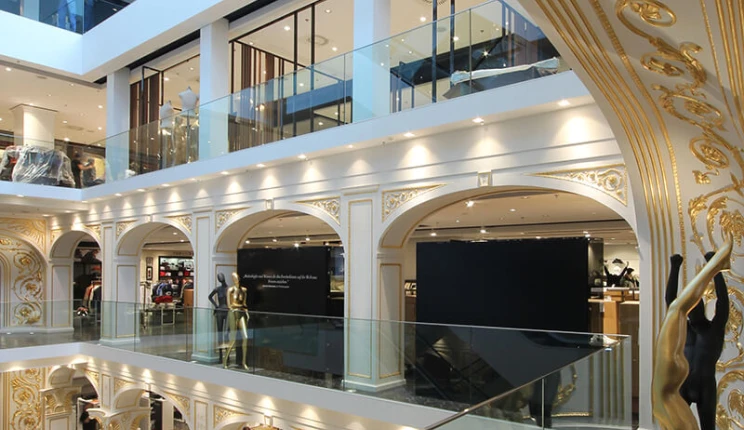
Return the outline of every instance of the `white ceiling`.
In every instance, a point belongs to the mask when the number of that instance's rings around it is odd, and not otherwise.
[[[57,111],[54,137],[61,140],[68,138],[74,142],[91,144],[105,138],[106,116],[106,90],[93,84],[67,80],[41,72],[36,72],[7,65],[1,65],[0,73],[0,130],[13,131],[14,120],[10,109],[20,104],[27,104]]]

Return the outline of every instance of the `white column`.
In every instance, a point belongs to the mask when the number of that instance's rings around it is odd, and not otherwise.
[[[229,55],[228,20],[221,19],[200,29],[200,88],[199,125],[199,159],[209,159],[228,153],[228,127],[227,116],[230,111],[230,102],[226,98],[229,94],[229,83],[230,69]]]
[[[136,342],[139,326],[139,315],[141,308],[138,297],[139,284],[140,256],[117,256],[115,251],[116,247],[114,224],[104,224],[102,237],[103,255],[103,271],[101,315],[101,334],[102,342],[107,343],[127,344]]]
[[[166,399],[162,400],[161,413],[161,421],[162,423],[161,430],[174,430],[174,406],[171,402]]]
[[[52,258],[49,263],[49,280],[47,293],[46,295],[49,299],[45,313],[47,316],[47,331],[56,332],[72,331],[73,310],[72,295],[73,288],[74,262],[74,258]]]
[[[354,45],[355,51],[352,56],[353,60],[353,82],[352,105],[354,122],[386,115],[390,112],[390,79],[389,48],[383,43],[373,44],[390,36],[390,0],[354,0]]]
[[[47,149],[54,149],[54,136],[56,111],[40,107],[22,104],[11,108],[14,118],[14,128],[15,144],[19,146],[27,145],[41,147]]]
[[[195,281],[193,325],[194,337],[192,359],[204,362],[216,363],[219,358],[216,348],[217,342],[215,332],[216,328],[212,306],[208,298],[209,295],[216,285],[216,276],[214,259],[222,255],[212,253],[214,242],[214,233],[212,215],[208,212],[195,214],[195,227],[194,231],[195,243]],[[229,272],[225,278],[230,279]],[[231,264],[235,264],[234,258]]]
[[[129,164],[129,142],[130,116],[130,84],[129,80],[130,72],[129,68],[124,68],[107,75],[106,100],[106,160],[107,166],[106,177],[107,181],[123,179]]]
[[[39,20],[45,18],[40,16],[40,0],[22,0],[22,6],[21,15],[27,18],[35,20]],[[49,21],[48,24],[52,24]]]

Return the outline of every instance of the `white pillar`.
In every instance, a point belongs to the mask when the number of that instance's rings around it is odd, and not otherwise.
[[[22,0],[22,6],[21,15],[29,19],[38,20],[46,18],[40,16],[40,0]],[[46,23],[51,24],[50,21]]]
[[[215,269],[222,254],[212,252],[214,245],[214,233],[212,216],[209,212],[195,213],[195,227],[194,231],[195,243],[195,281],[193,325],[194,337],[192,359],[204,362],[216,363],[219,358],[216,348],[217,342],[215,332],[216,328],[212,306],[208,298],[209,294],[217,286]],[[225,263],[235,265],[235,259],[227,258]],[[230,273],[226,273],[226,279],[230,279]]]
[[[390,111],[390,61],[389,48],[383,43],[371,45],[390,36],[390,0],[354,0],[354,29],[353,78],[352,109],[354,122],[387,115]]]
[[[107,76],[106,113],[106,161],[107,165],[106,178],[107,182],[124,178],[129,165],[129,145],[130,113],[130,84],[129,80],[130,72],[129,68],[122,68],[112,73]]]
[[[39,107],[22,104],[11,108],[14,118],[14,128],[15,144],[19,146],[29,145],[49,149],[54,149],[54,136],[56,111]]]
[[[48,265],[50,273],[47,293],[46,295],[49,299],[46,310],[48,330],[52,332],[61,332],[73,330],[72,322],[73,318],[73,299],[72,294],[73,288],[74,262],[74,258],[52,258]]]
[[[229,53],[228,20],[221,19],[200,29],[200,88],[199,125],[199,159],[203,160],[212,158],[228,153],[228,127],[227,116],[230,111],[230,102],[226,98],[229,94],[229,81],[230,71]]]

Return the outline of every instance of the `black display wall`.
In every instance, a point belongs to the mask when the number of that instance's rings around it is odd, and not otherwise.
[[[421,322],[587,332],[589,327],[587,276],[588,270],[588,241],[584,238],[519,240],[510,241],[424,243],[417,244],[417,320]]]
[[[241,284],[248,289],[248,306],[250,310],[266,312],[311,315],[328,315],[327,303],[330,290],[330,280],[328,270],[330,258],[330,249],[326,247],[303,247],[301,248],[252,249],[242,249],[238,251],[238,273],[241,279]]]

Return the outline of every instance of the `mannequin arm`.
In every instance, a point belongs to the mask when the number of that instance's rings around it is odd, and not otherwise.
[[[209,294],[208,299],[213,306],[213,307],[218,308],[219,306],[217,302],[215,302],[214,297],[216,295],[217,295],[217,288],[213,289],[211,293]]]
[[[678,291],[678,285],[679,273],[683,260],[683,256],[676,254],[671,257],[671,264],[669,276],[665,293],[665,299],[667,307],[676,299]]]
[[[715,276],[714,280],[717,299],[714,319],[713,320],[713,324],[722,328],[726,325],[729,319],[730,306],[728,290],[723,275],[720,273]]]
[[[704,294],[707,287],[716,274],[723,270],[729,270],[731,266],[730,260],[733,247],[733,239],[730,237],[711,259],[683,290],[670,307],[678,308],[674,311],[681,311],[687,314],[700,300]]]

